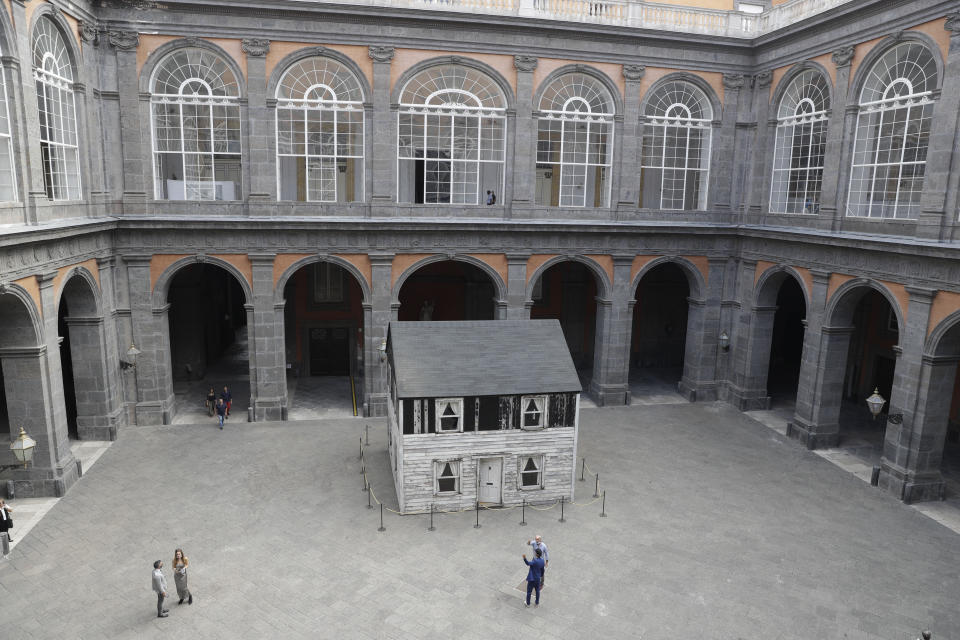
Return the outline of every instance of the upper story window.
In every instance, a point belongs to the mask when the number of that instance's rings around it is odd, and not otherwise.
[[[362,201],[364,197],[364,122],[363,95],[359,82],[349,69],[334,59],[318,56],[302,60],[292,65],[283,75],[276,90],[277,158],[278,195],[280,200],[332,202]]]
[[[48,17],[41,17],[37,23],[33,39],[33,74],[36,85],[39,117],[41,157],[44,185],[47,197],[53,200],[77,200],[81,198],[81,188],[77,126],[74,91],[74,73],[65,41],[58,27]]]
[[[916,218],[919,210],[934,101],[933,93],[937,86],[937,66],[931,51],[920,43],[904,42],[891,47],[874,64],[868,74],[860,95],[858,116],[846,215],[859,217],[905,219]]]
[[[155,198],[173,200],[241,200],[241,137],[238,81],[230,66],[218,55],[206,49],[188,46],[170,53],[158,65],[151,84],[151,103],[155,182]]]
[[[401,94],[398,117],[398,201],[409,203],[484,204],[498,201],[502,192],[505,148],[505,115],[506,99],[495,81],[484,73],[463,65],[443,64],[421,71],[408,81]]]
[[[692,83],[676,79],[661,85],[649,99],[646,105],[640,183],[640,206],[644,208],[657,208],[671,210],[702,210],[706,208],[711,146],[712,107],[705,93]]]
[[[546,426],[546,408],[547,404],[545,395],[539,395],[535,396],[521,396],[522,421],[521,426],[524,429],[539,429]]]
[[[552,82],[545,91],[539,104],[537,154],[536,200],[538,205],[569,207],[608,207],[612,149],[614,108],[610,94],[599,80],[587,74],[576,72],[563,75]]]
[[[777,116],[777,126],[770,203],[770,212],[816,214],[819,210],[825,148],[830,104],[828,86],[822,74],[811,69],[802,72],[790,82],[781,100]]]
[[[436,433],[463,431],[461,417],[463,413],[463,398],[449,398],[447,399],[435,399]]]
[[[17,201],[17,195],[15,175],[15,167],[13,151],[7,89],[5,82],[5,71],[0,61],[0,201]]]

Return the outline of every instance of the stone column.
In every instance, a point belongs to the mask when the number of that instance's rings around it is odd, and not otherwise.
[[[126,360],[126,351],[130,344],[124,345],[119,341],[117,324],[118,320],[115,275],[115,260],[112,256],[97,259],[103,309],[103,357],[105,362],[107,417],[107,437],[102,439],[115,440],[120,427],[127,424],[123,393],[120,363],[121,353]]]
[[[724,92],[723,110],[720,120],[720,127],[714,129],[713,142],[711,153],[711,170],[709,202],[713,204],[709,208],[713,210],[728,211],[732,210],[735,141],[739,99],[745,78],[743,74],[730,74],[725,73],[722,77]]]
[[[246,55],[247,77],[247,110],[248,118],[246,123],[246,160],[244,164],[243,177],[249,195],[248,202],[252,214],[261,215],[269,215],[269,204],[276,201],[276,159],[273,148],[273,134],[275,123],[275,110],[268,108],[267,81],[265,58],[270,48],[270,41],[265,39],[246,38],[241,41],[241,48]]]
[[[753,108],[757,124],[752,159],[744,163],[750,165],[745,186],[745,193],[748,194],[744,208],[745,220],[753,221],[758,215],[769,210],[769,194],[776,134],[776,111],[771,118],[769,89],[772,79],[772,71],[765,71],[754,76]]]
[[[691,401],[708,401],[717,399],[717,386],[716,377],[718,338],[720,331],[721,299],[723,288],[723,277],[727,258],[710,258],[706,290],[702,292],[702,299],[688,298],[689,306],[683,372],[682,377],[678,385],[678,391]]]
[[[614,271],[612,289],[608,298],[597,297],[597,311],[593,371],[589,392],[599,406],[628,404],[628,375],[633,303],[631,284],[631,271],[634,255],[613,255]]]
[[[917,223],[916,236],[933,240],[943,240],[948,236],[947,229],[956,226],[956,213],[947,211],[947,198],[950,184],[956,184],[960,157],[960,153],[954,154],[958,120],[957,115],[960,110],[960,12],[954,12],[947,17],[944,27],[950,34],[949,52],[945,64],[941,92],[933,111],[925,169],[920,211]]]
[[[137,50],[139,43],[138,33],[134,31],[109,31],[108,36],[110,45],[115,49],[117,72],[120,118],[119,122],[121,146],[120,152],[123,160],[123,197],[125,213],[145,213],[146,189],[147,181],[152,178],[150,167],[143,164],[143,147],[145,143],[141,136],[139,78],[137,59]]]
[[[517,71],[517,86],[514,149],[513,204],[523,207],[534,206],[536,166],[537,123],[532,114],[534,107],[532,102],[534,97],[533,74],[538,64],[538,59],[532,56],[516,55],[514,59],[514,65]]]
[[[730,401],[742,411],[768,408],[767,380],[774,319],[777,306],[759,306],[754,297],[753,283],[756,272],[756,260],[741,260],[739,267],[739,290],[740,308],[732,314],[730,331],[731,349],[729,356],[731,362]]]
[[[150,269],[152,256],[148,255],[127,255],[122,257],[126,265],[133,339],[134,343],[141,352],[136,361],[135,371],[137,392],[136,421],[139,426],[169,424],[173,416],[174,399],[169,344],[169,327],[168,314],[169,304],[165,303],[154,309]]]
[[[397,125],[396,116],[391,107],[391,62],[394,56],[394,46],[369,46],[369,55],[373,62],[373,81],[372,92],[373,114],[370,122],[369,133],[373,141],[372,150],[372,185],[371,204],[376,205],[390,204],[396,201]]]
[[[252,267],[252,297],[253,319],[250,338],[250,357],[254,375],[251,379],[251,404],[254,422],[283,420],[287,408],[286,363],[284,340],[283,306],[275,303],[274,274],[275,253],[249,254]]]
[[[640,120],[641,82],[645,72],[645,65],[623,65],[622,71],[625,83],[623,119],[623,134],[617,145],[620,149],[619,178],[619,189],[614,193],[616,209],[635,209],[639,202],[639,193],[640,154],[643,131],[643,125]]]
[[[845,151],[852,146],[857,110],[856,104],[847,109],[850,67],[854,54],[854,46],[846,46],[838,49],[832,53],[832,60],[836,68],[836,79],[827,130],[821,193],[820,216],[824,226],[829,225],[834,230],[839,230],[844,215],[843,208],[846,201],[845,192],[849,175],[849,154]]]
[[[115,440],[115,424],[112,433],[109,418],[111,410],[108,404],[107,384],[108,376],[105,355],[105,337],[104,320],[102,316],[70,316],[65,319],[69,330],[71,359],[75,363],[74,374],[74,386],[76,401],[78,438],[82,440]]]
[[[508,261],[507,300],[506,318],[514,320],[529,319],[530,315],[530,308],[526,305],[527,271],[527,265],[531,254],[525,253],[508,253],[506,256]]]
[[[367,416],[386,416],[387,395],[386,378],[386,365],[381,359],[380,345],[386,340],[388,326],[394,314],[392,307],[392,271],[393,253],[371,253],[369,257],[371,262],[371,300],[369,318],[365,333],[365,385],[367,389]],[[368,314],[365,308],[365,323]]]
[[[936,290],[905,287],[910,297],[905,319],[905,327],[899,338],[900,354],[896,363],[892,395],[887,406],[889,417],[886,427],[879,486],[907,502],[939,498],[943,483],[939,468],[939,456],[930,456],[934,449],[942,453],[952,388],[948,387],[945,401],[936,398],[930,403],[930,390],[939,393],[947,380],[952,384],[953,378],[947,374],[949,368],[942,359],[926,359],[923,354],[932,303]],[[925,410],[930,410],[930,420],[917,422],[918,411],[922,417]],[[946,404],[946,413],[939,413],[938,407]],[[927,388],[921,386],[926,380]]]
[[[20,1],[15,0],[9,3],[13,25],[24,25],[24,27],[15,29],[17,55],[22,64],[17,91],[11,86],[7,90],[18,99],[11,101],[17,118],[21,153],[17,170],[24,188],[20,194],[25,206],[25,223],[30,224],[37,224],[37,201],[47,201],[42,172],[42,156],[39,138],[40,128],[36,85],[33,77],[32,68],[33,55],[30,36],[29,22],[26,17],[24,3]]]
[[[97,92],[102,90],[100,72],[102,51],[99,47],[100,41],[100,25],[95,22],[85,21],[80,23],[80,34],[83,46],[86,52],[80,73],[86,86],[95,100],[85,112],[85,121],[77,124],[84,127],[88,143],[81,153],[89,158],[87,165],[87,173],[83,176],[84,182],[89,191],[92,202],[103,203],[110,197],[105,182],[106,171],[103,160],[105,148],[101,122],[102,98],[97,96]]]

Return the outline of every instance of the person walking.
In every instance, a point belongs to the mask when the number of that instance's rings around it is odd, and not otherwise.
[[[13,510],[10,506],[5,503],[4,499],[0,498],[0,536],[6,536],[6,542],[13,542],[13,540],[10,536],[9,531],[13,526],[12,514]]]
[[[528,540],[527,544],[531,546],[534,551],[540,550],[544,563],[544,567],[541,576],[541,581],[540,585],[542,590],[545,584],[545,569],[549,562],[549,558],[547,545],[542,542],[542,535],[537,535],[534,540]]]
[[[163,564],[161,560],[156,560],[153,564],[154,570],[152,576],[152,588],[157,594],[157,607],[158,617],[168,617],[168,610],[163,606],[167,588],[166,581],[162,569]]]
[[[174,576],[175,584],[179,598],[178,604],[182,604],[186,598],[191,606],[193,602],[193,597],[187,585],[187,568],[189,564],[188,558],[184,554],[181,548],[175,550],[173,562]]]
[[[226,385],[224,385],[222,393],[220,395],[226,407],[225,417],[229,419],[230,412],[232,405],[232,394]]]
[[[215,413],[216,397],[216,393],[214,387],[211,386],[208,391],[206,397],[205,405],[208,410],[208,414],[211,418]]]
[[[224,429],[223,428],[224,420],[226,416],[227,406],[224,402],[222,397],[217,399],[215,409],[218,420],[220,430]]]
[[[530,603],[531,591],[536,590],[536,598],[535,605],[539,606],[541,587],[542,574],[544,566],[544,562],[541,556],[542,552],[538,549],[535,549],[535,558],[528,561],[526,555],[523,554],[524,563],[529,567],[527,578],[526,599],[525,606],[529,607]]]

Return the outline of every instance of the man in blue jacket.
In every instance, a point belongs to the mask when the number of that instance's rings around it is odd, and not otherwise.
[[[543,576],[544,562],[541,551],[538,547],[535,551],[536,557],[532,560],[528,561],[524,553],[523,559],[528,568],[526,600],[525,606],[529,607],[531,593],[535,588],[536,594],[535,606],[539,605],[541,586],[541,581]]]

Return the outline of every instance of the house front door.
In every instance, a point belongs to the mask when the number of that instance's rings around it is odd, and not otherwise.
[[[502,458],[480,459],[478,466],[479,502],[484,503],[500,504],[502,502],[501,493]]]

